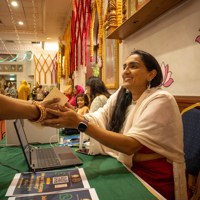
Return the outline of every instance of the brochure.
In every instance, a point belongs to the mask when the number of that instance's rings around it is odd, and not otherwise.
[[[60,101],[57,103],[62,106],[67,103],[68,99],[57,87],[54,87],[50,92],[45,98],[43,101],[50,100],[52,100],[54,98],[60,98]]]
[[[62,192],[54,194],[44,194],[32,196],[20,197],[11,197],[7,199],[10,200],[59,200],[57,199],[62,200],[99,200],[99,199],[94,188],[90,188],[92,189],[87,189],[74,191],[68,192]]]
[[[40,194],[57,193],[60,191],[69,191],[81,189],[90,188],[90,186],[84,171],[83,168],[77,168],[75,169],[56,170],[54,171],[45,171],[33,173],[34,172],[17,173],[14,177],[7,191],[6,196],[27,196],[35,194]]]

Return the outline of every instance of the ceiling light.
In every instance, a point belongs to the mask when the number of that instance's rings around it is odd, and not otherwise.
[[[17,7],[18,5],[19,4],[15,1],[12,1],[11,4],[13,7]]]
[[[21,21],[18,22],[19,25],[23,25],[24,23]]]
[[[53,39],[50,37],[45,38],[48,40]]]

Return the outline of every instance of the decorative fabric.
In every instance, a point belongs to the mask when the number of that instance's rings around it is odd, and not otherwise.
[[[34,57],[35,67],[35,71],[34,82],[42,85],[46,84],[49,85],[56,84],[57,82],[57,62],[57,55],[49,55],[51,54],[45,55],[41,54],[39,55],[35,55]]]
[[[83,56],[83,52],[87,52],[83,50],[85,50],[87,46],[87,41],[88,33],[90,26],[90,10],[91,0],[84,0],[86,1],[80,0],[74,0],[72,15],[71,32],[71,64],[70,71],[73,72],[76,70],[80,62],[80,66],[81,65],[87,64],[85,63],[84,62],[84,56],[86,59],[86,55],[84,54]]]

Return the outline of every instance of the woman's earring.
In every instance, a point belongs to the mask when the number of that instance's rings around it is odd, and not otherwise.
[[[151,88],[151,81],[149,81],[147,87],[147,92],[150,92]]]

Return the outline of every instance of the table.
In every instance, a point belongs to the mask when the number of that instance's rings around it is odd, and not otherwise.
[[[91,188],[95,188],[98,196],[100,200],[151,200],[164,199],[164,198],[153,195],[130,171],[126,169],[126,167],[115,159],[111,157],[101,155],[93,156],[76,153],[85,164],[78,166],[84,168],[87,177]],[[21,147],[11,147],[1,146],[0,149],[0,200],[6,200],[5,194],[15,174],[16,173],[28,171],[28,167],[25,161],[25,158],[23,153]],[[2,164],[6,165],[8,166],[3,166]]]

